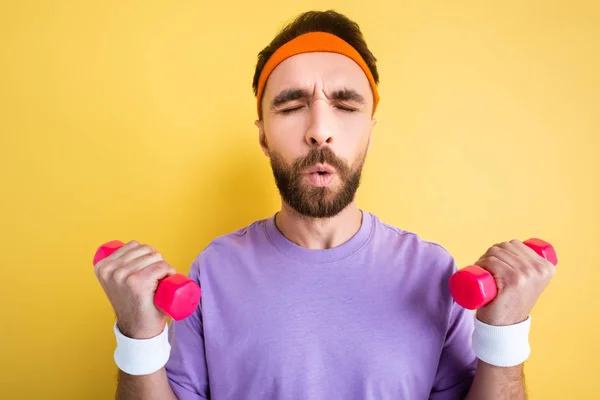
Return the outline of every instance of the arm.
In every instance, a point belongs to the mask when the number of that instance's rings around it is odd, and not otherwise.
[[[474,316],[471,312],[454,304],[447,337],[441,356],[435,381],[430,396],[430,400],[445,400],[461,398],[468,400],[526,400],[523,364],[509,367],[498,367],[478,359],[473,352],[471,344]]]
[[[120,400],[193,400],[206,399],[208,395],[208,384],[204,359],[203,333],[200,307],[186,319],[172,322],[167,330],[167,315],[154,306],[154,294],[160,281],[166,277],[175,274],[176,270],[165,262],[162,255],[149,246],[131,241],[95,264],[95,272],[115,311],[117,322],[114,328],[117,341],[115,360],[119,369],[116,398]],[[199,284],[199,256],[193,264],[189,276]]]
[[[169,384],[165,368],[163,368],[153,374],[141,376],[133,376],[119,370],[117,391],[116,396],[116,400],[132,400],[136,399],[153,400],[178,400],[173,392]]]
[[[173,320],[168,327],[168,335],[170,347],[169,357],[165,366],[158,371],[145,375],[132,375],[120,370],[119,373],[116,400],[197,400],[209,398],[207,369],[204,354],[204,342],[201,311],[201,303],[197,310],[187,318],[179,321]],[[198,259],[193,263],[189,276],[199,283]],[[124,328],[123,335],[127,337],[132,337],[130,329]],[[142,338],[157,336],[153,334]]]
[[[116,396],[116,400],[179,400],[171,388],[165,365],[161,369],[152,355],[163,360],[170,358],[167,340],[173,337],[166,326],[162,332],[142,335],[136,334],[137,330],[129,327],[124,322],[120,327],[117,323],[114,328],[117,341],[117,349],[114,356],[119,368]],[[152,365],[156,367],[143,372],[131,366],[133,365]],[[119,351],[119,346],[129,347],[129,351]],[[134,350],[136,343],[141,346]]]
[[[512,367],[498,367],[491,365],[479,360],[477,365],[475,377],[465,400],[504,400],[523,400],[527,399],[524,377],[523,364]]]
[[[497,400],[508,399],[522,400],[527,398],[525,385],[523,361],[516,361],[510,354],[514,351],[518,353],[517,360],[524,360],[523,352],[528,350],[527,336],[528,324],[521,324],[526,321],[535,303],[554,275],[554,266],[519,241],[493,245],[475,264],[489,271],[495,278],[499,294],[494,300],[477,311],[476,318],[472,313],[453,302],[451,309],[447,333],[429,400],[465,399],[470,400]],[[477,353],[475,349],[481,350],[482,343],[496,355],[490,358],[490,353]],[[453,260],[449,260],[448,265],[454,270]]]
[[[497,330],[494,339],[505,343],[504,352],[508,352],[514,346],[522,348],[522,340],[527,339],[528,329],[514,337],[508,336],[504,333],[508,326],[522,325],[527,319],[534,305],[554,275],[555,269],[553,264],[539,256],[532,250],[519,241],[514,240],[492,246],[475,264],[489,271],[495,279],[499,294],[494,300],[477,311],[477,320]],[[515,365],[513,363],[494,365],[479,359],[474,380],[465,400],[509,399],[522,400],[527,399],[524,375],[523,362]]]

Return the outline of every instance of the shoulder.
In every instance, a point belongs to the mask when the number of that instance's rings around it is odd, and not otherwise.
[[[392,271],[392,276],[399,276],[405,282],[403,296],[419,303],[414,305],[422,310],[429,310],[432,316],[436,316],[433,321],[441,330],[445,330],[450,317],[453,303],[448,284],[448,280],[457,269],[454,258],[444,246],[437,242],[425,239],[415,232],[400,228],[376,218],[374,248],[377,253],[378,261],[385,264],[385,268]]]
[[[427,265],[440,267],[451,270],[455,269],[454,258],[444,246],[437,242],[425,239],[415,232],[398,227],[382,220],[371,213],[374,221],[374,239],[376,246],[380,247],[380,251],[390,252],[407,260],[411,260],[413,264],[416,261],[420,265]]]
[[[221,262],[235,256],[242,257],[249,252],[254,251],[258,246],[263,245],[266,240],[265,227],[267,219],[263,219],[255,221],[248,225],[227,233],[218,236],[211,240],[196,256],[192,264],[192,273],[197,270],[202,266]]]
[[[215,237],[207,246],[204,250],[204,252],[209,251],[215,252],[224,251],[247,247],[251,243],[261,242],[265,240],[265,225],[267,221],[266,219],[262,219],[253,222],[248,225],[231,232]]]
[[[384,221],[374,214],[371,214],[374,222],[375,234],[379,236],[379,239],[385,239],[387,244],[394,246],[408,247],[414,251],[418,250],[436,255],[445,256],[450,256],[449,252],[444,246],[437,242],[425,239],[415,232],[401,228]]]

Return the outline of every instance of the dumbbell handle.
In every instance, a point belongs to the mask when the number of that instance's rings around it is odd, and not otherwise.
[[[170,317],[175,320],[181,320],[186,318],[194,312],[199,303],[201,295],[201,291],[198,284],[185,275],[179,274],[175,274],[161,280],[155,293],[154,298],[154,305],[161,311]],[[93,261],[94,266],[101,260],[109,256],[121,247],[124,243],[118,240],[114,240],[99,247],[95,254]]]
[[[458,271],[452,275],[449,281],[450,292],[455,301],[464,308],[472,310],[480,308],[492,301],[497,295],[497,288],[496,283],[492,275],[484,269],[475,265],[470,265]],[[533,238],[522,242],[529,247],[542,257],[546,259],[556,266],[557,263],[557,256],[555,250],[551,244],[540,239]]]

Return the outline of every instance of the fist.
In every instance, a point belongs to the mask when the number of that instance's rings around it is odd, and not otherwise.
[[[156,336],[162,332],[169,317],[154,306],[154,294],[161,280],[176,273],[175,269],[166,263],[162,255],[149,246],[140,244],[134,240],[121,247],[109,256],[99,261],[94,268],[95,273],[115,312],[119,330],[126,336],[137,339],[146,339]]]
[[[527,319],[536,302],[550,282],[555,273],[555,266],[549,261],[540,256],[533,250],[518,240],[496,244],[489,248],[474,265],[478,266],[488,271],[493,277],[496,283],[498,294],[494,300],[477,310],[477,319],[484,323],[491,325],[509,325],[521,322]]]

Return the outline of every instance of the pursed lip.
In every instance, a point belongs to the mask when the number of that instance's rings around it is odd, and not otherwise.
[[[335,174],[335,170],[333,167],[326,163],[322,164],[321,163],[313,166],[305,170],[305,174],[321,173]]]

